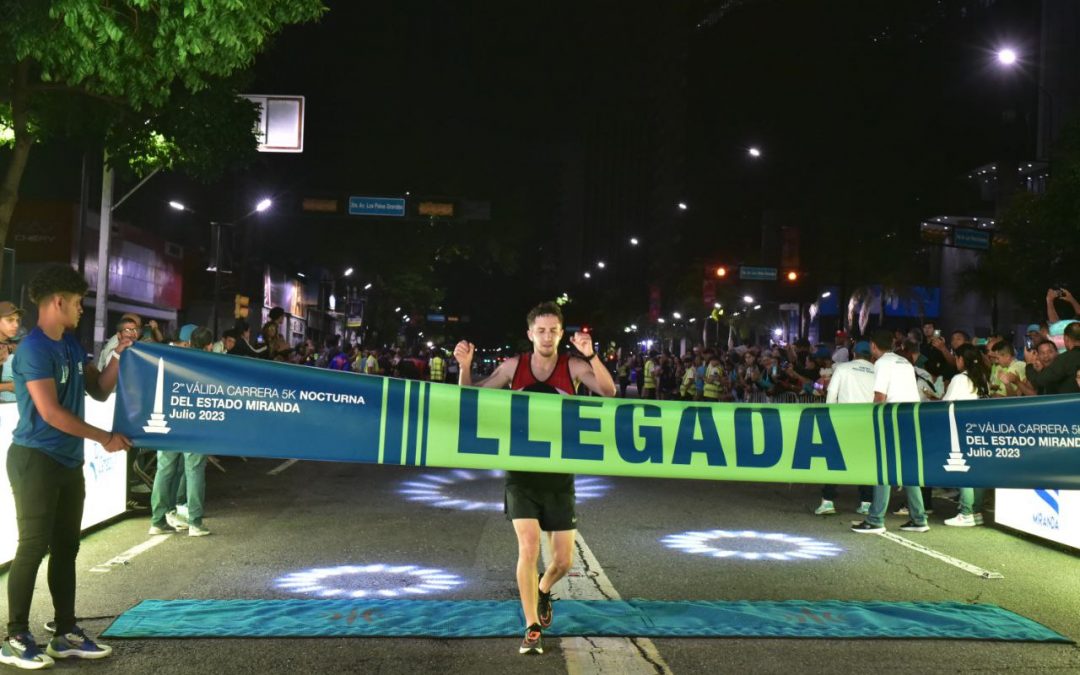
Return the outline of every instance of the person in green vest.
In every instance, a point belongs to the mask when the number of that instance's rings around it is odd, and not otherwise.
[[[705,371],[703,399],[708,402],[719,402],[721,387],[722,371],[719,358],[714,354],[712,354]]]
[[[643,367],[643,376],[642,399],[657,399],[657,382],[659,371],[656,352],[649,352],[648,356]]]
[[[446,365],[439,348],[433,348],[431,357],[429,363],[429,378],[431,382],[445,382],[445,377]]]

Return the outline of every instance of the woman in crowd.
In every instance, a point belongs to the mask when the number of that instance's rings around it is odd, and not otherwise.
[[[952,378],[942,400],[947,401],[971,400],[989,397],[989,370],[978,348],[969,344],[962,344],[956,350],[956,368],[959,372]],[[985,490],[981,488],[959,488],[960,511],[956,516],[944,521],[944,525],[958,527],[971,527],[983,524],[982,504]]]

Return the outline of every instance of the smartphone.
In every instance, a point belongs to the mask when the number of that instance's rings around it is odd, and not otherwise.
[[[935,329],[933,333],[933,337],[937,338],[941,338],[942,337],[942,333],[940,329]]]
[[[1034,343],[1033,339],[1029,337],[1025,339],[1025,351],[1032,351],[1034,348]]]
[[[815,391],[821,391],[824,389],[824,385],[820,382],[813,382],[813,387]]]

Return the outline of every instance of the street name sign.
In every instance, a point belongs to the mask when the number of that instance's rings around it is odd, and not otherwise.
[[[402,198],[374,197],[364,196],[350,196],[348,204],[348,214],[356,216],[379,216],[404,217],[406,200]]]

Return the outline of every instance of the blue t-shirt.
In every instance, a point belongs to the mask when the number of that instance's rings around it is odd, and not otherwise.
[[[38,449],[65,466],[76,467],[84,464],[83,439],[63,432],[46,423],[36,409],[26,386],[26,382],[44,379],[54,379],[59,404],[80,419],[84,419],[85,395],[85,384],[83,368],[86,358],[86,352],[73,334],[65,333],[60,341],[52,339],[36,326],[22,341],[13,358],[14,381],[19,420],[13,434],[13,442],[19,445]]]

